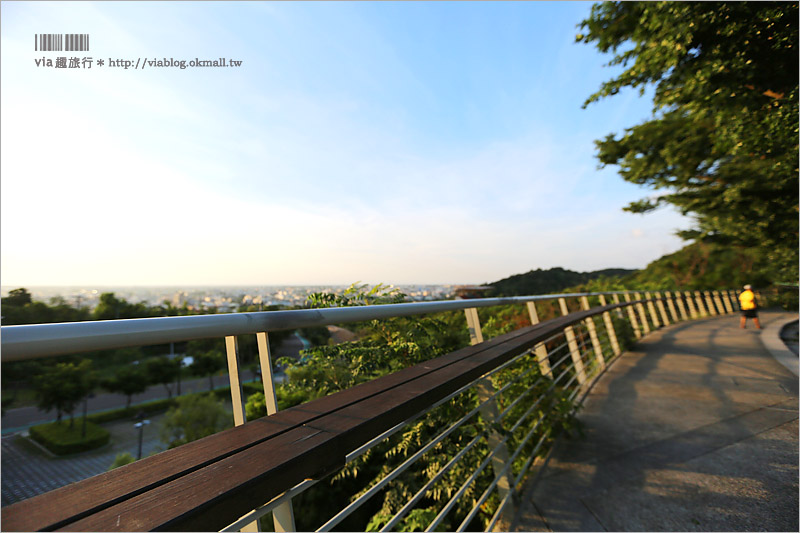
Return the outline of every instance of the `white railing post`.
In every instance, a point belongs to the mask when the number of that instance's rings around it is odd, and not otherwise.
[[[726,293],[723,289],[722,291],[716,291],[718,299],[720,300],[723,309],[726,314],[732,313],[732,310],[730,302],[726,297]]]
[[[731,312],[724,303],[724,301],[720,294],[720,292],[716,290],[712,291],[715,303],[717,306],[721,314],[726,314]]]
[[[678,290],[672,295],[674,298],[681,316],[681,320],[685,321],[689,319],[684,303],[682,294]]]
[[[272,368],[272,364],[267,332],[258,332],[257,339],[260,365],[264,391],[266,410],[268,416],[277,413],[278,407]],[[288,501],[279,505],[272,511],[274,527],[276,532],[285,532],[296,531],[296,526],[293,511],[293,506],[290,498]]]
[[[667,307],[670,313],[671,318],[673,323],[676,323],[680,320],[678,316],[671,291],[665,291],[664,295],[667,303]]]
[[[601,346],[596,330],[596,326],[592,316],[585,318],[584,322],[588,330],[596,360],[601,370],[605,369],[606,365]],[[581,303],[584,310],[588,311],[590,308],[587,296],[581,296]]]
[[[610,314],[607,310],[602,315],[602,316],[611,345],[613,353],[615,357],[620,355],[621,351]],[[601,306],[605,306],[607,305],[605,297],[602,293],[599,297]]]
[[[614,293],[612,296],[612,300],[614,304],[618,304],[620,303],[620,299],[618,293]],[[622,308],[618,308],[615,310],[619,319],[623,320],[624,318]]]
[[[245,414],[241,384],[239,372],[239,358],[238,341],[236,336],[226,336],[225,338],[228,368],[232,402],[232,406],[235,426],[241,425],[245,423]]]
[[[694,291],[695,299],[698,311],[701,317],[705,318],[705,317],[709,316],[709,312],[706,310],[704,302],[700,291]]]
[[[503,436],[496,430],[492,428],[487,437],[489,450],[497,449],[496,453],[492,456],[491,463],[496,476],[501,472],[496,488],[502,502],[513,489],[513,483],[511,479],[510,469],[504,469],[511,458],[506,444],[503,440]],[[482,404],[480,412],[488,427],[494,426],[500,415],[496,398],[488,401],[495,394],[496,390],[490,378],[486,377],[476,384],[476,390],[479,400]],[[515,513],[513,500],[503,511],[504,518],[511,524]]]
[[[225,339],[227,359],[232,402],[232,407],[235,426],[243,425],[246,421],[246,415],[245,411],[239,369],[239,357],[238,340],[236,336],[226,336]],[[256,532],[260,531],[258,520],[244,526],[240,531],[249,532]]]
[[[650,329],[646,314],[644,304],[640,303],[635,304],[640,318],[643,330],[643,334],[646,335],[650,333]],[[634,297],[638,300],[643,300],[639,292],[635,292]]]
[[[550,366],[549,357],[544,343],[539,343],[533,348],[539,365],[540,371],[542,375],[553,379],[552,371]],[[532,326],[540,322],[535,304],[535,302],[529,301],[527,305]]]
[[[483,342],[483,338],[478,313],[476,308],[468,308],[464,309],[466,317],[470,338],[470,343],[473,345]]]
[[[740,306],[738,298],[738,294],[736,291],[730,290],[729,289],[729,294],[732,304],[734,311],[740,311]]]
[[[657,312],[652,300],[651,292],[646,292],[645,295],[646,300],[647,308],[650,314],[653,324],[654,329],[657,329],[661,327],[661,325],[657,315]]]
[[[641,339],[643,333],[636,316],[636,310],[634,305],[627,305],[626,309],[628,313],[629,319],[633,328],[636,339]],[[631,302],[631,297],[630,293],[626,292],[624,296],[626,302]]]
[[[725,290],[724,292],[727,299],[729,303],[731,310],[732,313],[735,313],[737,309],[736,306],[734,299],[731,294],[731,290]]]
[[[684,291],[684,296],[686,303],[689,309],[690,318],[694,320],[698,318],[698,313],[693,300],[691,293],[688,291]]]
[[[656,306],[661,316],[663,325],[666,326],[671,325],[667,315],[662,299],[661,292],[655,292],[654,294],[656,298]]]
[[[713,316],[717,316],[718,314],[709,292],[710,291],[704,291],[703,293],[709,313]]]
[[[495,395],[496,390],[490,378],[484,378],[477,383],[476,388],[479,400],[482,404],[480,411],[488,427],[492,426],[499,417],[499,410],[495,399],[490,399]],[[499,446],[497,453],[491,458],[492,467],[496,473],[502,472],[509,459],[509,454],[506,444],[502,443],[503,437],[494,429],[489,432],[488,438],[489,448],[494,449]],[[483,338],[477,308],[466,308],[465,311],[467,323],[469,330],[471,346],[483,342]],[[496,487],[502,501],[512,488],[508,471],[500,476]],[[504,514],[510,513],[509,516],[513,519],[514,512],[513,503]]]
[[[563,329],[565,334],[573,362],[579,384],[582,385],[586,380],[586,376],[580,352],[572,326],[568,326]],[[564,298],[559,298],[558,301],[563,316],[567,316],[569,312]]]

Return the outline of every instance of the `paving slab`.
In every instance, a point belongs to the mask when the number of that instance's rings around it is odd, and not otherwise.
[[[622,355],[596,383],[578,416],[586,438],[560,438],[540,475],[525,490],[513,528],[518,531],[700,531],[798,530],[798,378],[773,358],[760,341],[760,331],[739,328],[737,314],[666,326],[639,342],[631,352]],[[762,324],[768,328],[797,315],[777,312],[761,312]]]

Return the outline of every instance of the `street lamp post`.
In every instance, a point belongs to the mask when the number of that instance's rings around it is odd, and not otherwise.
[[[143,431],[144,426],[149,424],[151,421],[144,419],[144,413],[140,411],[139,415],[137,416],[138,422],[133,426],[139,429],[138,440],[138,449],[137,460],[141,459],[142,455]]]

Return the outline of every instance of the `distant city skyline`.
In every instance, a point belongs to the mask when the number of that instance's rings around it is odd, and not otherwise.
[[[219,312],[237,312],[240,305],[252,305],[260,308],[270,306],[301,306],[307,302],[307,298],[311,293],[320,292],[342,293],[349,285],[323,285],[274,286],[264,285],[200,286],[38,286],[24,287],[0,286],[0,293],[4,298],[12,290],[24,288],[30,293],[33,300],[48,303],[59,299],[74,307],[94,309],[99,302],[101,294],[111,292],[117,297],[132,303],[144,303],[150,306],[159,306],[168,303],[176,307],[187,305],[190,310],[206,311],[213,309]],[[456,285],[411,284],[391,287],[401,290],[411,301],[424,301],[450,299],[454,294]]]
[[[619,69],[602,67],[610,58],[574,40],[580,21],[589,15],[590,2],[380,2],[376,3],[168,2],[20,2],[0,3],[0,128],[0,280],[3,286],[170,286],[370,284],[469,284],[489,282],[534,269],[560,267],[584,272],[606,268],[639,268],[685,244],[673,234],[692,222],[669,208],[643,217],[620,210],[650,192],[623,181],[612,168],[597,169],[593,141],[644,121],[651,113],[650,98],[627,91],[581,110],[584,100]],[[34,35],[44,31],[90,34],[91,49],[85,53],[34,51]],[[223,58],[242,61],[241,67],[132,67],[134,62]],[[92,68],[47,68],[37,58],[91,57]],[[118,59],[132,60],[130,69],[115,65]]]

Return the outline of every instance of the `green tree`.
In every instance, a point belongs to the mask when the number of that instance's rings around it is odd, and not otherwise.
[[[103,320],[129,318],[137,318],[154,316],[159,315],[162,309],[159,307],[151,308],[142,303],[132,304],[123,299],[117,298],[114,293],[103,293],[100,297],[99,302],[93,313],[94,320]]]
[[[577,40],[595,45],[601,52],[615,54],[609,64],[623,66],[625,71],[607,82],[587,100],[586,105],[630,87],[644,91],[647,86],[655,86],[653,119],[627,129],[619,139],[613,133],[597,143],[600,164],[619,165],[623,179],[664,193],[630,204],[626,209],[640,214],[669,203],[697,219],[696,229],[681,233],[682,237],[755,248],[773,267],[773,276],[784,281],[797,279],[798,249],[798,3],[783,2],[604,2],[593,5],[590,17],[583,21]]]
[[[11,290],[7,297],[2,298],[2,319],[4,325],[16,325],[21,324],[81,321],[89,318],[89,311],[85,309],[79,309],[71,306],[61,297],[52,298],[49,305],[42,302],[33,300],[31,294],[24,288]]]
[[[202,395],[198,394],[179,397],[177,400],[178,404],[167,412],[162,422],[160,431],[161,439],[169,449],[216,433],[232,426],[231,415],[225,408],[222,402],[215,399],[212,394]]]
[[[148,379],[151,384],[162,384],[166,390],[170,399],[172,396],[172,383],[177,380],[181,364],[179,359],[170,359],[164,356],[158,356],[146,360],[144,364],[144,369]]]
[[[9,295],[1,299],[2,306],[12,306],[21,307],[32,302],[32,295],[24,288],[20,288],[9,291]]]
[[[206,352],[202,352],[192,355],[193,361],[190,367],[195,374],[203,376],[208,376],[209,382],[209,390],[213,390],[214,386],[213,381],[213,375],[224,367],[225,358],[222,352],[216,349]]]
[[[37,398],[37,404],[40,409],[47,411],[53,409],[57,411],[57,422],[61,422],[63,413],[70,414],[70,428],[74,423],[74,412],[79,402],[91,392],[94,384],[91,368],[91,361],[85,359],[77,363],[59,363],[54,366],[45,369],[34,381],[34,385]]]
[[[125,367],[118,370],[112,378],[108,378],[102,381],[101,386],[110,392],[123,394],[127,396],[126,408],[130,407],[133,395],[142,393],[146,391],[148,384],[148,378],[144,370],[137,365]]]

